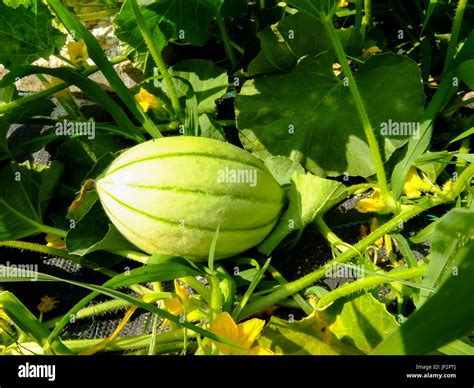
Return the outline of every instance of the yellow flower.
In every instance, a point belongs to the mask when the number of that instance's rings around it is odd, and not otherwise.
[[[340,0],[338,4],[338,7],[346,7],[348,4],[348,2],[344,0]]]
[[[189,321],[194,321],[199,319],[201,315],[199,310],[196,308],[196,304],[191,300],[185,287],[185,286],[179,283],[178,279],[175,279],[174,282],[175,293],[179,296],[169,299],[163,299],[163,303],[166,309],[172,314],[178,316],[182,314],[186,314],[186,319]],[[162,324],[162,327],[166,327],[169,323],[169,319],[165,319]]]
[[[45,238],[47,242],[47,247],[49,247],[65,251],[67,250],[66,245],[63,239],[56,235],[47,233],[46,238]]]
[[[169,312],[174,315],[181,315],[184,311],[184,304],[188,298],[188,294],[186,288],[182,285],[175,278],[174,285],[175,291],[178,297],[163,300],[164,305]]]
[[[146,112],[152,107],[156,106],[157,104],[157,98],[146,90],[147,89],[141,88],[140,89],[139,93],[134,96],[136,100],[142,108],[144,112]]]
[[[444,194],[448,194],[452,189],[453,185],[453,181],[452,179],[448,179],[450,180],[446,181],[442,187],[442,193]]]
[[[380,191],[377,187],[371,194],[370,198],[365,198],[361,199],[355,207],[356,210],[362,213],[373,212],[378,212],[384,210],[386,206]]]
[[[40,303],[37,307],[39,311],[41,314],[46,313],[52,310],[56,307],[57,301],[53,298],[46,295],[45,296],[41,298],[41,302]]]
[[[230,341],[243,348],[241,349],[220,343],[216,341],[212,341],[221,353],[225,355],[245,355],[271,355],[275,354],[271,350],[264,348],[259,345],[252,347],[253,344],[260,334],[265,324],[265,321],[255,318],[246,321],[242,323],[236,324],[232,317],[226,312],[221,312],[214,320],[209,330],[215,334]]]
[[[433,185],[421,179],[414,168],[411,168],[409,172],[406,180],[404,184],[404,191],[408,198],[417,198],[421,196],[421,190],[428,191],[432,191]]]
[[[82,65],[86,62],[89,57],[88,53],[87,48],[83,40],[78,41],[70,41],[67,45],[67,50],[69,58],[74,65]]]

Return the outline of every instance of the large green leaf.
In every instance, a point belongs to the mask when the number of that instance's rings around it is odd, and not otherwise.
[[[321,178],[309,173],[304,173],[295,168],[295,172],[291,179],[291,185],[288,196],[289,200],[289,207],[279,220],[274,230],[258,247],[259,251],[269,255],[284,238],[289,234],[295,231],[301,231],[318,216],[323,214],[336,203],[342,200],[346,195],[346,188],[343,184],[336,181]],[[290,170],[295,167],[289,166]]]
[[[65,35],[58,30],[52,27],[52,17],[48,9],[42,2],[38,2],[37,7],[37,12],[32,9],[21,7],[14,9],[0,2],[0,47],[2,48],[0,52],[0,63],[9,68],[16,66],[29,64],[42,57],[47,58],[62,47],[65,41]]]
[[[191,84],[198,103],[198,114],[208,113],[212,113],[216,111],[216,107],[215,100],[224,95],[228,86],[228,77],[225,69],[215,66],[211,61],[196,59],[182,61],[173,67],[173,75],[185,80]],[[179,97],[183,97],[187,95],[187,86],[182,82],[175,82],[175,87],[177,88]]]
[[[430,353],[442,346],[471,333],[474,329],[474,303],[472,303],[472,296],[474,292],[474,262],[472,258],[474,254],[474,240],[471,239],[460,249],[456,253],[453,261],[459,263],[457,274],[452,274],[441,286],[435,294],[431,297],[401,326],[396,330],[375,349],[375,354],[402,354],[417,355]]]
[[[258,74],[263,74],[276,71],[285,72],[290,71],[297,63],[299,59],[306,55],[315,56],[325,52],[330,52],[335,56],[332,46],[328,38],[323,25],[313,18],[301,12],[299,12],[294,15],[286,17],[277,23],[268,26],[261,30],[257,35],[260,41],[261,49],[260,53],[253,59],[248,68],[248,74],[252,76]],[[351,53],[353,48],[360,49],[360,43],[357,38],[354,28],[336,30],[347,54]]]
[[[371,294],[364,294],[357,297],[341,299],[323,312],[317,312],[300,321],[292,322],[273,317],[263,333],[259,343],[279,354],[321,355],[342,354],[355,354],[368,353],[392,331],[398,326],[393,316],[387,312],[385,305],[376,300]]]
[[[41,232],[42,220],[47,207],[55,191],[61,177],[63,169],[61,164],[57,162],[53,162],[50,166],[40,165],[33,165],[28,162],[20,164],[13,162],[0,171],[0,222],[0,240],[17,239]]]
[[[393,331],[398,325],[394,317],[386,309],[385,305],[374,298],[373,294],[368,293],[349,299],[343,299],[328,309],[326,313],[328,317],[334,317],[335,319],[330,327],[331,330],[340,341],[350,343],[354,345],[361,351],[365,353],[369,352]]]
[[[290,73],[249,80],[244,85],[236,100],[237,124],[244,147],[262,159],[275,155],[281,155],[300,160],[307,169],[318,175],[336,176],[345,173],[350,175],[367,177],[375,173],[370,151],[358,115],[352,95],[341,79],[336,77],[332,70],[332,55],[326,54],[316,58],[304,58]],[[415,123],[423,108],[424,98],[419,68],[411,59],[389,53],[371,57],[356,74],[356,81],[373,126],[383,148],[385,159],[389,158],[393,152],[407,141],[408,136],[384,136],[380,135],[382,123]]]
[[[438,288],[450,277],[458,272],[460,263],[455,260],[463,257],[458,255],[459,249],[466,244],[469,240],[474,238],[474,225],[472,221],[474,218],[474,209],[457,208],[451,210],[436,223],[431,239],[431,252],[429,256],[430,261],[425,272],[422,285],[431,288]],[[424,303],[431,294],[422,289],[420,293],[420,302]]]

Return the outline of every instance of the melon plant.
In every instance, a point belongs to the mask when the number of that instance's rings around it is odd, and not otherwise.
[[[215,254],[218,259],[236,255],[254,246],[263,240],[275,226],[284,204],[284,195],[282,189],[261,161],[246,151],[228,143],[207,138],[178,136],[157,139],[140,144],[129,149],[119,156],[96,181],[96,186],[102,205],[111,221],[124,236],[137,247],[150,254],[160,254],[175,255],[198,261],[207,259],[212,240],[219,226],[219,236]]]

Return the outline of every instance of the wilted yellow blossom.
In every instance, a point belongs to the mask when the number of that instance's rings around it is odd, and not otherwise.
[[[41,301],[37,307],[39,311],[41,314],[46,313],[52,310],[56,307],[57,302],[56,299],[46,295],[41,298]]]

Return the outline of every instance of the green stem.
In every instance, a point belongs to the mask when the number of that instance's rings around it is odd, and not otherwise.
[[[354,281],[343,285],[323,296],[318,302],[317,308],[322,309],[326,308],[336,300],[340,298],[365,289],[369,289],[379,285],[393,282],[399,280],[403,280],[412,278],[422,276],[426,270],[426,266],[420,266],[392,273],[386,273],[387,277],[375,275]],[[394,280],[387,279],[389,277]]]
[[[117,10],[105,10],[107,11],[102,11],[78,15],[76,16],[82,21],[89,21],[101,19],[105,18],[109,16],[112,16],[117,14]]]
[[[218,28],[219,28],[224,45],[226,52],[233,67],[237,64],[237,62],[229,36],[225,26],[224,20],[221,14],[220,10],[219,9],[216,13],[216,17]]]
[[[363,101],[351,70],[346,58],[342,44],[335,29],[331,18],[327,16],[324,22],[325,29],[334,48],[342,68],[344,74],[347,78],[349,84],[349,88],[353,97],[371,152],[375,168],[378,182],[382,195],[387,205],[392,211],[396,211],[397,207],[397,203],[395,202],[391,193],[389,190],[383,163],[378,143],[367,112],[364,105]]]
[[[297,293],[293,295],[292,296],[298,307],[302,309],[305,313],[305,314],[310,315],[314,310],[310,303],[303,298],[299,293]],[[288,282],[280,272],[274,267],[270,265],[269,264],[268,269],[268,270],[274,279],[281,285],[288,283]]]
[[[371,0],[364,0],[364,15],[362,19],[362,24],[361,29],[362,33],[362,37],[365,38],[365,35],[367,27],[371,27],[372,25],[372,11]]]
[[[28,95],[19,99],[6,104],[0,105],[0,114],[14,108],[20,107],[27,104],[35,101],[41,98],[50,96],[66,88],[70,87],[70,84],[63,82],[58,84],[36,93]],[[82,72],[82,75],[87,76],[96,73],[100,69],[96,66],[91,66]],[[127,59],[122,56],[114,59],[109,62],[114,65],[125,61]]]
[[[153,59],[159,71],[163,77],[171,102],[176,117],[182,122],[184,122],[184,115],[181,108],[176,90],[167,67],[162,57],[158,48],[155,43],[143,17],[139,6],[136,0],[131,0],[133,11],[142,35]],[[158,26],[154,27],[158,29]]]
[[[114,299],[86,307],[78,311],[75,317],[76,321],[94,316],[102,315],[106,313],[124,309],[133,305],[130,302],[118,299]],[[171,298],[173,297],[173,294],[169,292],[152,292],[147,295],[147,299],[158,299],[156,300]],[[56,317],[45,322],[45,325],[49,328],[55,327],[56,323],[63,317]]]
[[[189,276],[181,279],[182,281],[188,285],[198,293],[199,293],[205,302],[209,304],[210,302],[210,292],[209,288],[205,287],[207,286],[194,277]]]
[[[444,72],[446,71],[454,58],[458,40],[462,23],[463,15],[467,4],[467,0],[459,0],[456,10],[455,16],[452,29],[447,51],[444,67]]]
[[[123,351],[147,348],[149,346],[151,339],[151,334],[132,337],[124,337],[118,338],[112,341],[103,349],[100,351]],[[171,344],[178,343],[182,346],[182,342],[184,337],[184,329],[176,329],[176,330],[157,333],[155,340],[157,346],[157,350],[162,350],[159,345],[163,346]],[[63,340],[63,343],[74,353],[78,353],[84,350],[92,348],[102,342],[106,338],[95,338],[92,339]],[[33,342],[21,342],[21,348],[28,350],[35,354],[42,354],[43,352],[41,345]],[[188,337],[195,338],[197,334],[189,330],[187,330]],[[15,343],[12,347],[18,347]]]
[[[325,276],[326,270],[325,265],[317,270],[308,274],[297,280],[284,285],[272,293],[261,298],[246,306],[241,315],[242,319],[260,311],[265,308],[276,303],[285,298],[308,287],[321,279]],[[416,215],[421,213],[431,207],[426,202],[424,206],[419,205],[410,207],[373,232],[353,247],[359,251],[363,251],[385,234],[396,228],[399,224]],[[339,255],[336,260],[329,261],[326,265],[331,265],[337,263],[343,263],[349,260],[357,254],[356,251],[351,249],[344,252]]]
[[[148,263],[150,256],[145,255],[135,251],[129,250],[106,250],[109,252],[126,258],[132,260],[139,262],[143,264],[148,264]]]
[[[269,258],[262,267],[257,272],[255,276],[252,280],[248,288],[242,297],[242,298],[232,313],[232,317],[236,322],[242,318],[240,316],[242,312],[254,291],[257,286],[262,279],[267,269],[270,264],[271,258]]]
[[[334,233],[327,225],[324,220],[322,216],[320,216],[315,219],[314,223],[318,230],[323,235],[330,245],[338,248],[342,251],[345,251],[351,248],[348,248],[349,244],[345,242]]]
[[[461,193],[465,187],[469,187],[470,182],[474,175],[474,165],[470,165],[461,174],[450,192],[442,198],[432,198],[420,204],[404,207],[401,212],[389,221],[370,234],[354,246],[355,249],[351,249],[344,252],[334,260],[329,261],[326,265],[332,265],[338,263],[343,263],[349,260],[357,254],[357,251],[363,251],[384,235],[397,228],[399,224],[405,222],[411,218],[435,206],[448,202],[454,201]],[[277,303],[281,300],[300,291],[322,279],[325,275],[326,269],[324,265],[317,270],[308,274],[297,280],[283,285],[270,294],[262,297],[247,305],[242,311],[239,319],[243,319],[262,310],[267,307]]]

